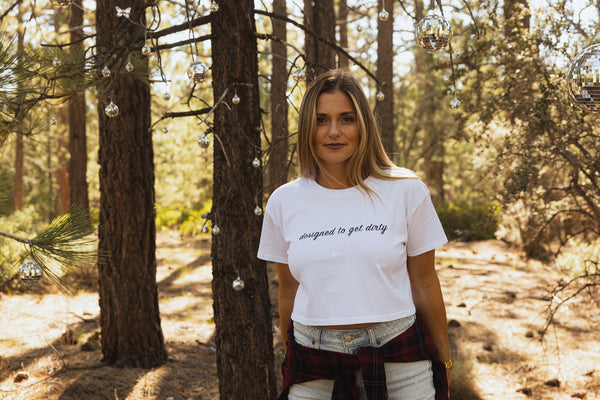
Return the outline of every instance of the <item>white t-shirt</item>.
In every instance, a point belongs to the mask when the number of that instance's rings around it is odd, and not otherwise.
[[[338,190],[324,188],[311,179],[299,178],[280,187],[272,193],[266,206],[258,255],[259,259],[288,264],[292,275],[299,283],[291,319],[306,325],[319,326],[384,322],[413,315],[415,311],[406,264],[407,256],[415,256],[432,250],[446,243],[447,239],[432,203],[428,189],[420,179],[381,180],[369,177],[364,181],[376,194],[370,196],[356,187]],[[415,176],[400,168],[392,170],[395,175]]]

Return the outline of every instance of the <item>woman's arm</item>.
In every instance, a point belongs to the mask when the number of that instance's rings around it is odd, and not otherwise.
[[[439,356],[442,361],[451,361],[451,358],[448,339],[446,312],[440,284],[435,268],[435,249],[414,257],[408,257],[407,265],[412,291],[413,300],[416,307],[417,313],[423,322],[433,342],[439,350]]]
[[[278,296],[279,300],[279,307],[280,329],[281,334],[284,345],[287,343],[287,329],[290,321],[297,289],[299,284],[292,275],[287,264],[275,263],[279,280],[279,292]]]

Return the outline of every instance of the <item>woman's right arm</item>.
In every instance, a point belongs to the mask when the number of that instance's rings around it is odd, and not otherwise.
[[[279,307],[280,329],[281,334],[284,345],[287,343],[287,330],[291,317],[296,293],[299,284],[294,277],[293,277],[287,264],[275,263],[278,275],[279,283],[279,291],[278,295],[279,301]]]

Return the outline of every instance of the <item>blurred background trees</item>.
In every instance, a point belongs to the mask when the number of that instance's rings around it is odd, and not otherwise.
[[[61,5],[16,0],[0,7],[0,230],[28,238],[74,204],[101,212],[91,223],[106,226],[100,243],[116,263],[123,250],[137,255],[115,270],[130,272],[129,286],[141,276],[151,295],[143,296],[153,308],[155,229],[177,229],[183,235],[209,235],[216,225],[221,232],[214,239],[215,296],[228,302],[216,304],[218,330],[232,322],[218,350],[233,360],[234,332],[242,323],[217,307],[253,307],[252,296],[264,296],[264,265],[253,259],[263,200],[275,187],[296,176],[295,140],[297,109],[306,84],[318,71],[339,66],[348,68],[359,77],[380,120],[387,151],[397,164],[416,170],[428,184],[447,233],[454,240],[501,239],[522,247],[528,255],[550,261],[567,257],[563,249],[582,248],[589,255],[565,268],[567,274],[590,274],[589,266],[598,266],[592,250],[600,248],[600,135],[595,116],[577,108],[567,94],[565,74],[574,56],[598,40],[599,11],[597,3],[514,0],[440,3],[455,32],[449,49],[431,54],[415,44],[414,24],[439,2],[376,0],[333,0],[253,2],[191,0],[154,4],[106,2],[93,13],[97,3],[75,1]],[[18,243],[0,237],[0,285],[11,290],[20,284],[13,278],[22,249]],[[190,81],[186,70],[195,60],[205,63],[211,71],[207,80]],[[114,101],[123,113],[113,120],[102,113],[109,102]],[[265,303],[243,318],[264,320],[270,306]],[[232,279],[242,274],[247,287],[240,292],[231,292]],[[158,344],[162,341],[156,309],[153,318]],[[208,148],[199,147],[196,141],[204,135],[211,142]],[[223,381],[236,369],[223,366]],[[106,288],[118,278],[104,274]],[[101,70],[107,65],[113,76],[104,79]],[[458,109],[449,106],[455,97],[462,103]],[[127,288],[113,286],[115,298]],[[245,39],[231,33],[237,29],[247,33]],[[150,48],[147,57],[141,54],[144,43]],[[134,245],[126,245],[132,237],[142,238]],[[127,221],[139,210],[143,217]],[[155,362],[165,359],[160,350]]]

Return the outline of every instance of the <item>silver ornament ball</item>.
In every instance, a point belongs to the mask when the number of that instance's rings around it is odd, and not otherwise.
[[[53,125],[57,125],[57,119],[54,117],[53,116],[50,120],[50,125],[55,126]]]
[[[101,72],[103,77],[107,78],[111,76],[111,72],[109,68],[106,66],[105,65]]]
[[[188,67],[187,74],[189,79],[194,83],[198,83],[202,82],[207,79],[209,72],[208,67],[202,62],[194,62]]]
[[[596,112],[600,111],[600,85],[599,81],[600,75],[600,44],[595,44],[584,49],[583,52],[576,56],[569,68],[567,75],[567,84],[570,96],[579,107],[590,112]]]
[[[382,101],[385,99],[385,95],[382,91],[378,91],[376,95],[376,97],[377,101],[381,102]]]
[[[254,214],[258,216],[261,216],[263,212],[262,208],[259,206],[257,206],[254,210]]]
[[[221,233],[221,229],[220,228],[218,225],[214,225],[212,229],[212,233],[215,235],[219,235]]]
[[[452,35],[452,29],[450,23],[444,18],[442,16],[435,13],[429,13],[421,19],[417,25],[416,30],[417,43],[423,48],[431,52],[437,52],[445,48],[450,42]]]
[[[53,60],[53,65],[55,68],[59,68],[62,64],[62,62],[58,56],[56,56]]]
[[[163,133],[167,133],[169,132],[169,128],[167,126],[163,126],[161,130]]]
[[[232,103],[235,104],[239,104],[240,102],[240,98],[237,94],[234,94],[233,98],[232,96]]]
[[[215,0],[212,0],[209,10],[211,11],[209,12],[217,12],[219,10],[219,6],[216,2]]]
[[[206,135],[204,134],[198,139],[198,143],[200,147],[205,149],[209,147],[210,143],[210,138]]]
[[[69,5],[71,2],[71,0],[51,0],[51,3],[55,5],[62,6]]]
[[[163,98],[165,101],[169,101],[171,99],[171,95],[170,92],[166,91],[163,94]]]
[[[207,227],[206,225],[202,227],[202,233],[206,234],[210,232],[209,231],[208,225]]]
[[[244,289],[245,285],[244,281],[238,276],[234,281],[233,280],[232,286],[235,291],[240,291]]]
[[[261,160],[257,158],[255,158],[252,162],[252,166],[255,168],[259,168],[261,165]]]
[[[141,51],[142,55],[147,56],[150,54],[151,50],[151,48],[147,45],[149,44],[144,44],[144,45],[141,49]]]
[[[461,104],[460,100],[456,97],[454,97],[450,104],[451,108],[456,109],[460,108]]]
[[[20,267],[19,272],[19,278],[24,284],[30,285],[37,284],[42,279],[43,272],[42,268],[36,263],[30,260],[29,260]]]
[[[300,69],[296,69],[292,74],[293,79],[298,82],[298,81],[302,81],[306,80],[306,74],[304,70]]]
[[[132,62],[131,64],[131,61],[127,61],[129,62],[125,65],[125,69],[127,72],[131,72],[134,71],[135,68]]]
[[[113,118],[119,115],[119,107],[111,101],[105,108],[105,113],[108,117]]]
[[[384,9],[382,9],[378,16],[379,20],[383,22],[387,21],[389,18],[389,13]]]

